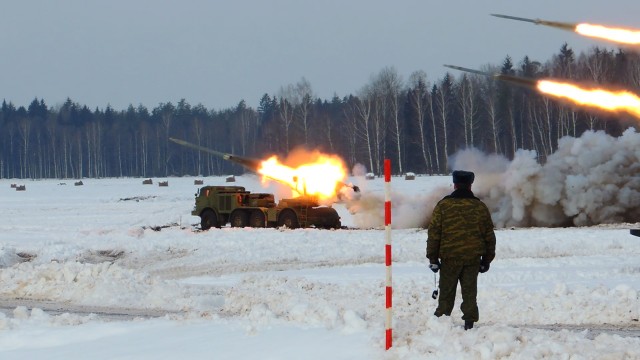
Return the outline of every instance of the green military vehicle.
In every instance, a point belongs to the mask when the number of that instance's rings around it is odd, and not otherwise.
[[[322,206],[312,197],[307,196],[293,199],[283,199],[276,204],[273,194],[265,193],[252,193],[239,186],[204,186],[199,189],[195,196],[195,206],[191,214],[200,217],[202,230],[207,230],[213,227],[221,227],[229,223],[234,227],[253,227],[260,228],[285,226],[292,229],[301,227],[305,228],[312,227],[330,229],[336,229],[341,227],[340,218],[336,210],[331,207]]]

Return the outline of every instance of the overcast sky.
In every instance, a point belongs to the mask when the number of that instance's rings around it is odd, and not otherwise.
[[[614,47],[566,31],[492,17],[490,13],[572,22],[587,22],[640,28],[640,0],[493,0],[489,1],[367,0],[175,0],[3,0],[0,15],[0,98],[26,107],[35,97],[44,99],[49,106],[59,105],[68,97],[84,106],[105,108],[108,103],[118,111],[139,103],[152,108],[163,102],[176,102],[183,98],[193,105],[201,103],[208,108],[221,109],[235,106],[242,99],[255,108],[264,92],[274,96],[282,86],[297,83],[303,76],[310,82],[315,95],[325,99],[355,93],[384,67],[393,66],[405,80],[415,70],[424,70],[431,82],[440,79],[445,73],[444,62],[477,69],[486,64],[500,64],[507,54],[517,63],[527,54],[534,60],[547,61],[566,41],[577,53],[596,45]]]

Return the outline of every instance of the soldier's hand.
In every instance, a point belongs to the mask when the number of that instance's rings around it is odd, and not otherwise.
[[[438,272],[440,268],[440,264],[438,263],[430,263],[429,265],[429,269],[430,269],[435,273],[437,273]]]
[[[488,271],[490,267],[490,264],[481,263],[479,271],[480,273],[484,273]]]

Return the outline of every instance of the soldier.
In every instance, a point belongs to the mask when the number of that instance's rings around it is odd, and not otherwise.
[[[478,272],[483,273],[489,270],[490,264],[495,256],[495,248],[496,240],[494,232],[494,226],[487,206],[475,196],[470,189],[475,177],[473,172],[461,171],[453,171],[454,192],[440,200],[434,209],[431,221],[428,227],[428,236],[426,256],[430,262],[429,268],[435,273],[441,270],[439,285],[440,295],[438,306],[434,314],[439,317],[443,315],[450,315],[454,306],[457,285],[459,280],[461,286],[462,302],[460,308],[463,314],[462,318],[465,322],[465,330],[473,328],[473,323],[479,321],[479,315],[476,298],[477,294],[477,282]]]

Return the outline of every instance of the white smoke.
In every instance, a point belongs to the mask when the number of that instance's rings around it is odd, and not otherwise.
[[[352,172],[356,181],[356,185],[360,188],[360,192],[356,193],[351,192],[344,195],[343,199],[346,207],[353,216],[353,221],[358,228],[379,228],[384,226],[384,209],[385,197],[384,193],[377,193],[369,191],[367,187],[368,183],[365,179],[366,169],[362,164],[356,164]],[[391,201],[393,205],[393,209],[392,228],[409,228],[426,227],[434,207],[440,199],[450,193],[452,189],[448,187],[440,187],[426,194],[417,196],[406,196],[400,192],[392,190],[391,195]]]
[[[621,222],[637,222],[640,218],[640,134],[630,127],[618,139],[601,132],[587,131],[580,138],[564,137],[559,140],[557,151],[550,155],[543,166],[536,161],[536,151],[519,150],[511,162],[494,155],[485,155],[476,150],[466,150],[459,153],[452,159],[453,168],[473,171],[477,174],[473,187],[473,192],[489,206],[496,227],[527,226],[581,226]]]
[[[472,189],[475,195],[485,202],[489,208],[496,227],[561,226],[584,226],[600,224],[640,221],[640,134],[630,127],[617,139],[602,132],[587,131],[580,138],[564,137],[558,141],[558,149],[548,157],[545,164],[538,164],[536,151],[530,150],[518,150],[511,162],[503,156],[485,154],[476,149],[462,150],[450,158],[451,169],[473,171],[476,175]],[[441,187],[423,196],[404,197],[401,193],[392,193],[392,201],[394,208],[393,226],[399,228],[427,227],[434,207],[440,199],[451,192],[453,188]],[[365,180],[357,182],[362,191],[360,198],[347,199],[346,204],[357,226],[363,228],[381,227],[384,223],[384,194],[367,192]],[[358,174],[364,171],[361,165],[357,167]]]

